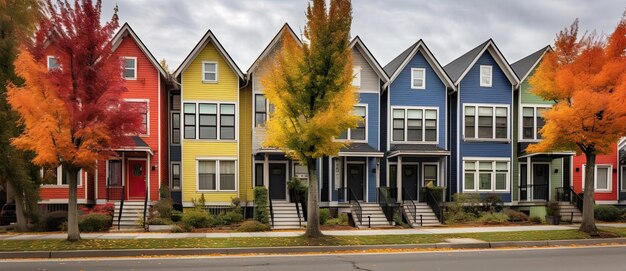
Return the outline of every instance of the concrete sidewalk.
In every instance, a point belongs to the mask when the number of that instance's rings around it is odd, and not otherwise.
[[[324,235],[335,236],[362,236],[385,235],[438,234],[478,233],[501,232],[542,231],[578,229],[578,225],[563,225],[559,226],[545,225],[539,225],[535,226],[504,226],[482,227],[427,228],[401,229],[375,230],[352,230],[330,231],[323,231]],[[82,239],[145,239],[200,238],[221,238],[244,237],[295,237],[301,235],[304,231],[281,231],[277,232],[265,232],[243,233],[238,232],[226,233],[145,233],[141,232],[135,233],[81,233]],[[64,233],[38,233],[36,234],[28,233],[26,234],[0,234],[0,240],[55,240],[64,239],[68,236]],[[626,227],[626,224],[598,224],[598,226],[609,227]]]

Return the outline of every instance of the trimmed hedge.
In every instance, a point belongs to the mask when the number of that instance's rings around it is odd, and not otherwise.
[[[212,222],[211,221],[211,217],[206,211],[199,209],[191,209],[184,212],[182,217],[182,221],[186,228],[190,229],[197,228],[205,228],[211,226]]]
[[[111,226],[112,221],[112,217],[108,214],[94,213],[84,215],[79,218],[79,227],[80,231],[85,232],[101,232],[109,230]]]
[[[268,206],[268,192],[267,188],[260,186],[254,188],[254,218],[255,220],[264,224],[269,224],[270,216]]]
[[[238,232],[257,232],[270,231],[271,227],[267,224],[265,224],[255,220],[248,220],[250,221],[246,221],[240,225],[237,229]]]
[[[617,221],[620,217],[622,213],[620,209],[612,205],[597,205],[595,206],[594,207],[594,215],[596,219],[601,221],[610,222]]]
[[[68,216],[67,211],[54,211],[56,212],[51,212],[44,215],[42,222],[42,230],[47,231],[57,231],[62,230],[62,225],[67,222]]]

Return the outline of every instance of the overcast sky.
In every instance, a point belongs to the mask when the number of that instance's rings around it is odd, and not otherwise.
[[[509,62],[513,62],[553,42],[556,33],[573,22],[575,18],[580,18],[580,29],[595,30],[601,33],[610,33],[615,27],[626,7],[625,0],[605,0],[599,1],[575,0],[479,0],[468,1],[438,0],[425,1],[409,0],[353,0],[353,15],[352,36],[359,35],[378,60],[383,66],[418,39],[422,38],[443,66],[487,39],[492,37]],[[103,19],[109,19],[115,4],[119,6],[120,25],[127,21],[158,60],[165,58],[174,71],[208,29],[210,28],[244,73],[284,23],[289,23],[299,35],[306,21],[304,14],[308,0],[139,0],[104,0]]]

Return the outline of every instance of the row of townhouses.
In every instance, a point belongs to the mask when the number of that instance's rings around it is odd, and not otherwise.
[[[506,204],[531,213],[542,212],[547,201],[564,199],[573,190],[581,193],[585,159],[572,152],[526,153],[526,146],[541,140],[540,130],[544,124],[542,113],[553,104],[531,93],[528,80],[550,47],[546,46],[512,64],[505,59],[493,40],[487,40],[443,67],[421,39],[382,67],[358,36],[351,41],[354,75],[352,84],[358,93],[358,101],[353,113],[363,118],[358,126],[343,133],[338,139],[351,143],[336,156],[318,159],[320,207],[354,210],[355,205],[374,214],[384,203],[414,208],[413,216],[421,215],[437,224],[422,188],[426,186],[445,186],[445,201],[450,201],[455,193],[475,193],[484,196],[497,196]],[[172,75],[162,68],[129,25],[125,24],[112,40],[114,52],[123,60],[123,74],[128,92],[123,94],[125,99],[145,106],[142,134],[132,138],[135,144],[116,149],[117,156],[99,159],[95,173],[80,172],[79,204],[93,205],[124,200],[128,209],[158,200],[160,187],[168,185],[174,202],[188,208],[203,195],[209,206],[229,205],[236,196],[245,206],[253,206],[253,187],[266,186],[274,207],[292,208],[287,183],[293,176],[308,180],[306,167],[284,155],[279,149],[264,148],[265,122],[272,116],[273,107],[265,97],[260,77],[278,51],[284,38],[301,40],[286,23],[245,73],[241,70],[211,31],[206,33]],[[624,164],[624,142],[616,142],[613,154],[598,157],[595,185],[597,203],[616,204],[626,199],[626,168]],[[41,203],[59,209],[67,202],[67,187],[62,168],[42,169],[45,182],[41,190]],[[57,64],[52,52],[47,62],[51,69]]]

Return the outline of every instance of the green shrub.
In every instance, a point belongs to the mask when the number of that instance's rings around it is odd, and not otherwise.
[[[397,226],[399,226],[403,228],[407,228],[410,226],[406,223],[405,223],[403,219],[401,214],[399,212],[395,212],[393,218],[393,220]]]
[[[322,225],[326,225],[326,223],[328,220],[332,218],[329,209],[320,209],[319,214],[320,224]]]
[[[332,218],[327,220],[325,224],[326,225],[332,226],[337,225],[342,225],[340,226],[348,225],[348,215],[345,213],[340,213],[337,218]]]
[[[549,201],[546,207],[546,215],[549,216],[556,216],[560,215],[560,207],[558,202],[554,201]]]
[[[180,233],[185,232],[183,228],[181,226],[177,225],[173,225],[171,229],[171,232],[174,233]]]
[[[182,218],[183,214],[183,212],[177,210],[173,210],[171,214],[171,220],[174,222],[180,222]]]
[[[169,188],[166,186],[161,186],[160,190],[159,188],[159,193],[160,199],[169,199],[171,195]]]
[[[172,213],[174,209],[173,208],[173,201],[169,198],[161,198],[154,206],[154,208],[158,213],[159,218],[167,219],[171,219]]]
[[[167,225],[172,224],[172,221],[168,219],[157,217],[154,218],[148,220],[148,222],[149,225]]]
[[[80,231],[87,232],[100,232],[107,231],[111,226],[112,221],[112,217],[107,214],[92,213],[90,214],[84,215],[79,218],[79,227]]]
[[[594,207],[594,215],[596,219],[601,221],[610,222],[617,221],[620,217],[621,213],[620,209],[612,205],[597,205],[595,206]]]
[[[528,221],[529,218],[528,217],[525,213],[511,209],[508,209],[504,211],[504,214],[508,216],[509,217],[509,221],[514,222],[524,222]]]
[[[509,218],[506,214],[497,212],[495,213],[488,212],[484,212],[478,219],[478,221],[483,223],[486,224],[503,224],[508,222]]]
[[[468,222],[475,221],[479,215],[482,209],[481,204],[481,200],[480,195],[468,193],[469,194],[460,194],[458,193],[453,195],[453,202],[448,205],[444,214],[444,220],[446,224],[464,223]]]
[[[497,195],[489,195],[485,197],[481,200],[481,201],[483,205],[483,211],[488,212],[501,212],[503,209],[503,202],[501,198]]]
[[[534,215],[529,217],[529,221],[535,224],[541,224],[543,223],[543,219],[539,216]]]
[[[225,225],[229,225],[239,223],[243,221],[244,219],[243,215],[239,212],[235,211],[231,211],[224,213],[220,214],[219,218],[220,218],[222,223]]]
[[[429,190],[432,194],[437,202],[443,202],[445,187],[437,186],[427,186],[422,189],[427,190]]]
[[[217,216],[211,215],[209,215],[209,217],[207,225],[204,227],[214,227],[224,225],[224,221],[222,220],[222,216],[218,215]]]
[[[61,225],[65,222],[67,222],[67,212],[65,211],[57,211],[48,213],[43,217],[42,222],[42,230],[47,231],[57,231],[62,230]]]
[[[269,215],[268,204],[268,190],[264,187],[260,186],[254,188],[254,218],[255,220],[268,225],[270,219]]]
[[[477,220],[477,216],[472,213],[470,213],[462,211],[457,211],[459,212],[448,212],[444,213],[445,223],[446,224],[452,224],[463,223],[472,222]]]
[[[211,217],[206,211],[199,209],[192,209],[186,210],[183,214],[182,221],[186,229],[201,228],[205,228],[211,226]]]
[[[270,231],[271,227],[267,224],[254,220],[250,220],[242,223],[237,229],[238,232],[255,232]]]

